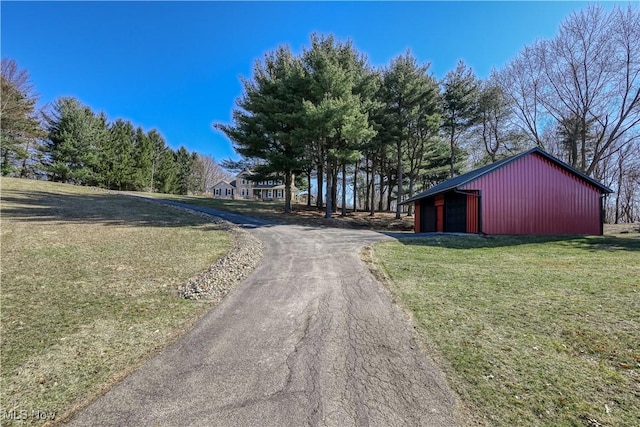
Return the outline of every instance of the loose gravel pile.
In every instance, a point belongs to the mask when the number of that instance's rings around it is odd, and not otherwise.
[[[186,299],[202,299],[219,301],[239,283],[250,274],[263,258],[264,246],[260,240],[248,232],[227,221],[213,215],[181,207],[171,206],[176,209],[188,212],[206,219],[216,224],[222,229],[231,233],[232,243],[229,251],[206,270],[193,277],[178,289],[179,295]]]

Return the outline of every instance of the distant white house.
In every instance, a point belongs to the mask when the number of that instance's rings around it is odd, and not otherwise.
[[[235,187],[229,182],[222,180],[213,186],[211,191],[214,198],[223,199],[234,199]]]
[[[216,199],[246,199],[269,200],[285,200],[285,186],[281,179],[268,179],[256,182],[250,179],[252,173],[249,169],[245,169],[237,175],[233,181],[227,181],[223,180],[215,184],[210,191]],[[291,192],[295,195],[299,190],[292,184]]]

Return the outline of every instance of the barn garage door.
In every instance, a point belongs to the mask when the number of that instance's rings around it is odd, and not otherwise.
[[[459,232],[464,233],[466,232],[467,218],[467,195],[456,193],[450,193],[445,196],[445,232]]]

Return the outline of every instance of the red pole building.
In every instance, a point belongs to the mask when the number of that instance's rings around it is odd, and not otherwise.
[[[612,192],[608,188],[543,151],[536,148],[448,180],[406,201],[415,203],[416,208],[415,225],[416,232],[458,232],[496,234],[575,235],[602,235],[602,196]]]

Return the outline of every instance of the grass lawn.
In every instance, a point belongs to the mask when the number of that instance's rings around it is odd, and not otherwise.
[[[11,419],[24,418],[27,424],[40,424],[54,412],[59,418],[76,405],[81,405],[163,347],[204,312],[210,304],[183,300],[177,297],[175,289],[197,273],[207,268],[230,247],[230,235],[199,217],[131,198],[74,186],[35,181],[3,178],[1,193],[1,380],[0,425],[12,424]]]
[[[388,277],[389,286],[402,305],[410,311],[423,340],[441,362],[452,385],[464,403],[477,417],[472,423],[493,426],[640,426],[640,238],[637,233],[629,236],[574,238],[454,236],[428,238],[378,244],[373,247],[373,260]]]
[[[310,207],[294,203],[292,206],[293,212],[284,214],[284,201],[233,200],[215,199],[203,196],[190,196],[170,195],[154,193],[145,193],[145,195],[157,198],[162,198],[170,200],[222,210],[284,223],[312,226],[324,226],[346,228],[363,228],[367,229],[405,231],[413,229],[414,219],[403,214],[400,220],[395,219],[395,213],[389,212],[376,212],[374,217],[370,217],[368,212],[353,212],[349,211],[345,217],[340,217],[340,210],[334,214],[332,219],[324,219],[324,210],[320,211],[314,206]]]

